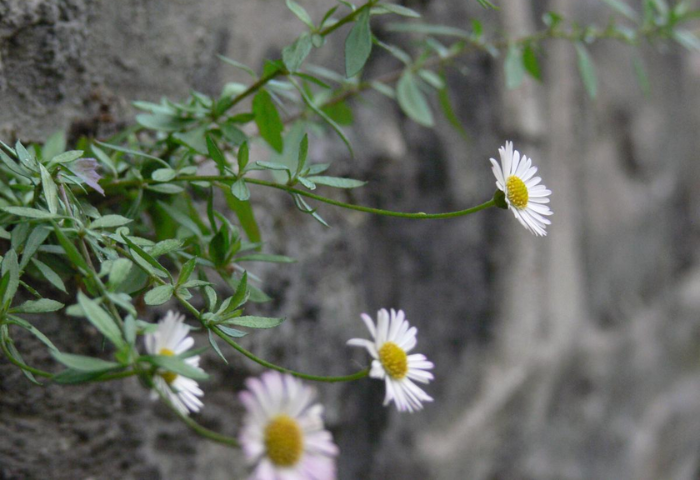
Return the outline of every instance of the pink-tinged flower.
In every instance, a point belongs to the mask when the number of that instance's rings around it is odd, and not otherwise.
[[[145,334],[145,344],[148,354],[170,356],[179,355],[188,350],[194,345],[194,339],[189,335],[190,327],[184,323],[184,316],[169,310],[165,317],[159,321],[157,331]],[[196,381],[173,372],[162,370],[158,370],[153,378],[154,388],[164,394],[177,410],[186,416],[190,411],[197,412],[202,408],[203,404],[199,397],[204,396]],[[187,357],[183,361],[192,367],[199,368],[200,356]],[[156,399],[160,396],[156,390],[152,394],[152,398]]]
[[[512,211],[517,220],[527,229],[534,234],[540,236],[546,236],[546,226],[552,223],[545,217],[553,214],[548,205],[551,191],[541,184],[541,178],[534,176],[538,169],[532,165],[532,160],[523,154],[522,158],[518,151],[513,149],[513,142],[507,141],[505,147],[498,148],[501,159],[501,165],[494,158],[490,159],[497,186],[504,193],[508,209]]]
[[[334,443],[331,435],[324,427],[322,418],[323,408],[319,403],[313,403],[315,390],[304,385],[296,378],[273,371],[265,372],[260,378],[251,378],[246,381],[247,390],[240,393],[239,396],[247,411],[239,438],[244,453],[249,463],[254,466],[250,480],[331,480],[336,478],[335,458],[338,454],[338,448]]]
[[[432,398],[413,382],[428,384],[434,377],[429,371],[435,366],[422,354],[408,354],[417,344],[416,335],[417,331],[416,327],[411,327],[402,310],[396,311],[392,309],[390,315],[386,309],[382,309],[377,313],[377,326],[367,314],[362,314],[362,318],[374,339],[370,340],[357,338],[349,340],[347,345],[365,347],[373,358],[370,373],[370,377],[384,380],[386,385],[385,406],[393,400],[399,411],[407,411],[412,412],[423,409],[422,402],[433,402]]]
[[[92,158],[81,158],[72,163],[70,167],[71,171],[89,186],[104,196],[105,195],[104,191],[98,182],[102,177],[98,172],[97,174],[98,162]]]

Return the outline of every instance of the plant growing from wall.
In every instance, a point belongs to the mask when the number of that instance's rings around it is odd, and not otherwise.
[[[540,31],[522,38],[496,37],[475,18],[469,29],[424,23],[417,12],[403,6],[374,0],[358,5],[341,0],[317,20],[293,0],[285,4],[298,17],[301,34],[282,50],[281,58],[268,60],[260,73],[228,57],[221,60],[251,75],[249,84],[228,83],[216,99],[195,91],[184,101],[134,102],[141,111],[132,127],[104,140],[82,138],[68,149],[64,135],[58,132],[42,145],[0,144],[0,237],[3,247],[0,275],[0,348],[6,360],[17,366],[34,385],[119,381],[134,376],[193,430],[212,440],[243,449],[260,478],[273,478],[277,471],[295,471],[303,478],[333,478],[338,450],[322,423],[320,411],[306,382],[347,382],[375,378],[387,384],[386,404],[393,402],[399,411],[416,411],[433,398],[419,385],[433,381],[431,361],[414,351],[418,335],[402,311],[380,311],[375,319],[362,314],[371,339],[351,339],[348,344],[365,348],[370,356],[366,369],[329,377],[293,371],[260,358],[243,346],[241,338],[284,323],[284,312],[273,318],[249,314],[249,304],[269,301],[264,285],[247,268],[256,262],[290,263],[293,259],[267,249],[252,206],[256,190],[274,190],[289,197],[299,212],[329,228],[322,215],[325,205],[372,214],[428,221],[467,216],[492,207],[508,209],[531,234],[547,235],[550,191],[541,183],[531,159],[520,154],[509,141],[491,161],[497,189],[481,204],[449,213],[399,212],[339,201],[331,190],[361,188],[365,181],[333,175],[333,167],[309,155],[312,139],[327,135],[339,139],[353,158],[353,147],[346,133],[354,121],[350,99],[372,90],[395,100],[406,116],[424,127],[434,128],[437,113],[462,134],[466,134],[450,102],[445,71],[461,66],[479,52],[502,60],[507,88],[518,88],[527,75],[543,82],[540,64],[547,41],[570,41],[586,92],[594,99],[598,90],[597,75],[587,49],[593,44],[609,40],[631,45],[675,42],[689,49],[700,50],[700,42],[686,24],[700,16],[686,1],[670,5],[664,0],[644,0],[637,9],[619,0],[604,0],[612,10],[608,24],[581,26],[553,12],[545,14]],[[190,414],[206,407],[206,373],[199,365],[199,354],[210,348],[227,363],[225,347],[272,371],[249,381],[240,398],[248,412],[237,440],[203,428]],[[34,326],[35,315],[53,315],[57,312],[87,320],[103,338],[100,358],[73,354],[70,345],[57,345]],[[56,371],[45,371],[27,364],[12,340],[15,330],[23,328],[43,343],[56,361]],[[327,37],[345,33],[342,72],[310,63],[315,50],[326,48]],[[371,80],[362,73],[367,60],[379,49],[394,57],[397,69]],[[383,30],[413,36],[411,52],[383,41],[374,19],[386,15],[402,20],[383,24]],[[148,308],[170,302],[179,307],[157,323],[147,322]],[[208,345],[195,345],[188,332],[195,327],[207,332]],[[639,60],[634,69],[643,91],[649,87]],[[213,200],[222,197],[230,211],[216,211]],[[490,2],[478,0],[484,8],[498,8]],[[441,111],[433,111],[433,96]]]

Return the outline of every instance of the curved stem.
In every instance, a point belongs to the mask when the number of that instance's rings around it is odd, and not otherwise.
[[[151,385],[151,388],[158,393],[161,399],[184,423],[198,434],[211,440],[233,447],[240,447],[237,439],[213,431],[201,425],[187,415],[178,410],[170,401],[163,392]]]
[[[493,200],[488,201],[474,207],[462,210],[444,213],[430,214],[422,212],[400,212],[346,203],[284,185],[262,180],[246,178],[246,182],[278,189],[303,196],[325,203],[339,207],[357,211],[385,216],[414,219],[439,219],[459,217],[471,214],[495,205]]]
[[[300,378],[308,380],[331,383],[357,380],[366,377],[369,373],[369,368],[363,370],[350,375],[342,376],[319,376],[302,373],[273,364],[256,356],[239,345],[215,326],[213,327],[208,326],[206,322],[202,320],[199,311],[185,299],[178,294],[174,294],[175,298],[191,313],[201,322],[203,326],[213,332],[228,344],[240,353],[259,364],[265,367]]]
[[[342,376],[319,376],[302,373],[273,364],[256,356],[251,352],[242,347],[229,337],[222,332],[218,328],[214,327],[210,329],[218,336],[236,350],[251,360],[267,368],[291,375],[300,378],[312,381],[331,383],[352,381],[364,378],[368,376],[370,369],[367,368],[353,374]]]
[[[5,355],[9,362],[20,368],[29,372],[35,375],[46,378],[50,378],[54,376],[52,373],[41,370],[30,366],[16,359],[8,349],[4,338],[0,340],[0,347]]]

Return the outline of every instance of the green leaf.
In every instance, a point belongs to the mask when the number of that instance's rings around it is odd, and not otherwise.
[[[317,184],[340,188],[350,189],[359,187],[364,186],[367,182],[362,181],[353,179],[334,177],[328,176],[308,176],[307,179]]]
[[[55,287],[65,293],[67,293],[64,282],[62,280],[59,275],[54,272],[50,267],[36,258],[31,258],[32,263],[33,263],[44,277],[48,281]]]
[[[177,209],[170,205],[161,201],[157,201],[157,204],[171,216],[175,221],[189,230],[193,233],[198,236],[203,235],[200,229],[197,225],[195,221],[190,218],[186,213],[179,209]]]
[[[345,57],[346,77],[349,78],[354,76],[360,72],[371,54],[372,44],[372,36],[370,28],[370,13],[369,9],[365,9],[357,18],[353,27],[346,38],[345,45]]]
[[[605,3],[611,8],[631,20],[636,21],[638,18],[636,12],[628,5],[620,0],[601,0]]]
[[[197,263],[197,258],[193,257],[184,264],[180,272],[177,283],[178,286],[185,284],[188,280],[195,268]]]
[[[144,300],[147,305],[161,305],[168,301],[172,296],[175,288],[171,285],[160,285],[147,292],[145,296],[144,295]]]
[[[271,299],[266,293],[259,289],[248,283],[247,286],[250,296],[250,301],[257,303],[262,303],[270,301]],[[222,277],[228,284],[231,288],[237,291],[241,281],[232,276]]]
[[[78,302],[87,318],[97,329],[117,347],[122,347],[124,343],[120,330],[112,317],[98,304],[80,291],[78,293]]]
[[[151,177],[154,181],[161,182],[169,182],[177,176],[177,171],[170,168],[162,168],[156,170],[152,172]]]
[[[169,271],[162,266],[158,261],[149,254],[145,252],[142,248],[138,246],[125,235],[123,233],[119,233],[121,237],[137,255],[136,259],[139,257],[150,265],[156,270],[164,274],[168,277],[171,278]]]
[[[147,158],[158,162],[162,164],[166,167],[169,167],[169,165],[161,159],[152,155],[122,147],[101,142],[96,140],[95,142],[100,145],[106,148],[139,157]]]
[[[434,126],[434,119],[428,103],[413,74],[407,70],[401,77],[397,86],[397,96],[399,104],[403,111],[412,119],[417,123],[426,127],[430,127]]]
[[[164,194],[173,195],[182,193],[185,189],[183,187],[173,184],[152,184],[145,187],[148,190]]]
[[[209,255],[213,263],[217,266],[221,266],[225,264],[228,256],[228,239],[227,232],[224,225],[214,236],[209,244]]]
[[[12,317],[8,322],[19,326],[27,330],[43,343],[51,350],[58,350],[51,340],[35,327],[25,320],[18,317]]]
[[[423,80],[437,90],[439,90],[445,87],[445,83],[443,79],[438,75],[436,73],[429,70],[421,69],[418,74],[422,80]]]
[[[69,385],[85,383],[93,380],[99,377],[105,373],[105,371],[93,371],[89,372],[72,369],[67,369],[61,372],[60,372],[52,377],[52,381],[59,384]]]
[[[314,190],[316,189],[316,185],[311,181],[304,177],[298,177],[298,180],[302,185],[310,190]]]
[[[498,7],[489,1],[487,0],[477,0],[480,5],[485,8],[491,8],[489,9],[499,10],[499,7]]]
[[[118,288],[128,277],[133,264],[130,259],[124,258],[119,258],[112,263],[112,265],[109,274],[108,284],[113,288]]]
[[[273,162],[259,161],[255,164],[265,170],[287,171],[291,171],[287,165],[281,163]]]
[[[295,176],[299,176],[305,165],[307,159],[308,151],[308,136],[309,135],[305,134],[301,142],[300,141],[298,156],[296,172]]]
[[[235,317],[222,323],[252,328],[260,328],[264,329],[277,327],[278,326],[285,321],[285,318],[275,318],[255,316],[243,316],[239,317]]]
[[[296,87],[305,103],[315,113],[321,117],[324,121],[330,125],[339,136],[346,146],[351,156],[354,157],[354,153],[351,145],[348,139],[338,124],[319,108],[308,96],[304,90],[300,85],[290,78],[291,83]]]
[[[17,141],[15,148],[15,151],[19,159],[21,164],[27,168],[33,171],[37,171],[37,162],[33,155],[31,155],[21,143],[20,141]]]
[[[227,187],[222,187],[227,205],[237,216],[247,236],[250,241],[256,243],[262,240],[261,234],[251,206],[249,201],[241,201],[234,197]]]
[[[13,215],[29,218],[40,219],[50,219],[57,218],[56,215],[49,212],[28,207],[8,206],[2,208],[2,210]]]
[[[248,187],[244,179],[240,178],[232,184],[231,188],[231,192],[237,199],[241,201],[245,201],[249,200],[250,196],[250,192]]]
[[[469,135],[454,110],[449,95],[447,85],[438,91],[438,98],[443,114],[450,124],[465,140],[469,140]]]
[[[64,307],[64,304],[54,300],[43,298],[45,299],[31,300],[27,301],[20,305],[11,309],[11,313],[44,313],[57,311]]]
[[[279,153],[283,153],[283,145],[282,132],[284,127],[277,109],[273,102],[269,93],[264,90],[260,90],[253,100],[253,112],[255,115],[255,122],[263,139],[265,139],[270,146]]]
[[[282,56],[286,68],[291,72],[295,72],[299,69],[306,58],[309,54],[312,48],[312,38],[308,33],[304,33],[292,44],[283,49]]]
[[[516,44],[510,44],[504,63],[504,67],[507,89],[514,89],[519,87],[523,80],[525,75],[525,70],[520,49]]]
[[[316,28],[315,27],[311,18],[306,10],[300,5],[293,0],[286,0],[286,4],[289,9],[303,22],[312,29]]]
[[[242,70],[249,74],[251,77],[255,78],[256,76],[255,72],[249,67],[235,60],[226,57],[219,54],[216,55],[223,62],[233,66]]]
[[[54,223],[54,232],[69,259],[71,263],[79,268],[84,272],[89,272],[90,269],[86,261],[74,245],[66,236],[60,228]]]
[[[386,27],[388,31],[395,32],[417,33],[427,35],[456,37],[461,38],[469,38],[470,35],[468,31],[451,27],[439,25],[434,25],[419,23],[389,23]]]
[[[228,121],[220,125],[221,130],[226,140],[227,140],[234,145],[239,145],[248,140],[248,138],[245,133],[235,126],[232,121]]]
[[[165,132],[177,132],[187,127],[193,120],[187,119],[183,119],[175,116],[162,113],[156,114],[140,114],[135,117],[137,123],[145,128]]]
[[[2,262],[2,267],[0,271],[3,278],[4,288],[4,292],[2,298],[2,306],[12,302],[19,285],[20,274],[18,260],[16,252],[13,250],[9,250],[5,255]],[[7,280],[5,280],[5,275],[7,275]]]
[[[0,148],[0,159],[15,175],[22,176],[28,178],[32,178],[32,173],[23,166],[19,164],[13,160],[6,154]]]
[[[44,160],[51,159],[65,151],[66,145],[66,141],[65,132],[61,131],[57,131],[48,138],[44,144],[41,150],[41,155]]]
[[[75,151],[71,151],[65,152],[52,158],[48,165],[53,165],[73,162],[74,161],[82,157],[84,152],[81,150],[77,150]]]
[[[36,252],[46,239],[51,231],[50,229],[42,226],[38,226],[34,228],[26,241],[22,254],[22,258],[19,265],[21,271],[24,269]]]
[[[577,54],[579,71],[588,94],[591,99],[595,99],[597,92],[597,78],[594,65],[591,60],[589,55],[583,44],[578,41],[575,45]]]
[[[250,293],[248,288],[247,275],[247,271],[245,271],[242,276],[234,295],[231,299],[229,306],[230,310],[234,310],[244,305],[249,297]]]
[[[537,57],[535,52],[531,45],[527,45],[523,52],[523,63],[526,71],[534,78],[539,81],[542,81],[541,75],[541,71]]]
[[[64,353],[54,350],[50,352],[55,359],[64,365],[74,370],[85,372],[103,372],[122,367],[119,363],[104,360],[87,356]]]
[[[242,331],[224,326],[220,325],[216,327],[216,328],[228,336],[234,338],[239,338],[243,337],[247,335],[247,333]]]
[[[224,155],[211,137],[208,134],[206,137],[207,149],[210,157],[217,165],[220,174],[224,176],[225,171],[228,166],[228,163]]]
[[[352,125],[354,118],[352,109],[348,106],[346,102],[339,102],[331,105],[326,105],[321,109],[327,116],[340,125]]]
[[[295,263],[296,259],[286,256],[281,255],[263,254],[252,254],[248,255],[242,256],[236,258],[236,262],[251,261],[258,261],[276,263]]]
[[[59,202],[58,197],[57,187],[50,173],[43,165],[39,164],[41,177],[41,181],[44,195],[50,214],[57,214]]]
[[[246,141],[241,144],[237,153],[237,160],[239,171],[239,176],[243,172],[248,164],[249,160],[249,147],[247,141]]]
[[[112,228],[122,226],[132,222],[134,220],[118,215],[114,214],[110,214],[99,218],[93,221],[90,225],[90,229],[108,228]]]
[[[229,363],[221,351],[216,341],[214,334],[213,334],[211,329],[207,330],[208,335],[208,339],[210,344],[220,358],[227,364]]]
[[[409,8],[400,5],[390,4],[378,4],[372,8],[372,14],[376,14],[391,13],[406,17],[415,18],[421,18],[421,14]]]
[[[151,246],[149,252],[152,256],[156,258],[163,255],[177,251],[183,246],[183,242],[180,240],[174,238],[170,238],[159,242]]]
[[[154,355],[141,358],[170,372],[178,374],[196,380],[206,380],[210,377],[201,369],[187,364],[183,359],[173,356]]]
[[[206,127],[201,127],[190,131],[182,133],[176,133],[172,135],[173,139],[179,143],[193,150],[197,153],[204,155],[208,154],[206,139],[205,140]]]

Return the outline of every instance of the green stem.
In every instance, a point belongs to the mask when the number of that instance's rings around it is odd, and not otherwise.
[[[320,376],[307,374],[282,367],[271,363],[256,356],[239,345],[218,328],[209,326],[205,321],[201,319],[201,315],[199,311],[186,300],[176,293],[175,296],[185,308],[197,318],[203,326],[213,332],[233,348],[248,358],[265,367],[300,378],[313,381],[332,383],[339,382],[351,381],[363,378],[367,376],[369,372],[369,368],[353,374],[345,376]]]
[[[161,399],[184,423],[198,434],[211,440],[233,447],[239,447],[239,443],[236,439],[213,431],[199,424],[187,415],[182,413],[174,406],[163,392],[156,388],[155,389],[151,383],[151,388],[158,393]]]
[[[378,0],[371,0],[366,3],[351,13],[341,19],[332,25],[318,32],[318,34],[324,37],[329,34],[336,30],[342,26],[355,20],[356,17],[363,11],[368,8],[371,8]]]
[[[247,183],[274,188],[285,191],[289,193],[296,194],[331,205],[351,210],[385,216],[413,219],[441,219],[458,217],[468,215],[485,209],[494,206],[494,201],[490,200],[474,207],[456,211],[441,213],[435,213],[431,214],[422,212],[401,212],[369,207],[347,203],[332,199],[282,184],[272,182],[259,179],[249,178],[245,178]],[[197,181],[218,182],[232,182],[236,180],[234,176],[216,175],[208,176],[181,176],[176,178],[176,181],[181,181],[192,182]],[[122,187],[134,185],[136,181],[121,181],[111,185]],[[155,183],[151,180],[145,179],[137,183]]]
[[[246,182],[249,183],[271,187],[307,197],[328,204],[347,209],[368,213],[385,216],[414,219],[441,219],[458,217],[468,215],[490,207],[494,206],[494,201],[490,200],[474,207],[457,211],[442,213],[430,214],[422,212],[411,213],[394,211],[351,204],[335,200],[315,194],[277,183],[256,179],[246,178]]]
[[[0,347],[5,355],[9,362],[20,368],[40,377],[49,378],[53,377],[53,374],[30,366],[14,358],[14,357],[11,353],[7,347],[5,341],[5,337],[0,340]]]
[[[286,75],[289,73],[285,70],[277,70],[269,74],[260,78],[245,90],[235,97],[216,114],[217,118],[263,87],[272,80],[281,75]],[[342,26],[352,21],[364,10],[371,7],[377,0],[373,0],[344,17],[334,24],[317,33],[324,37]]]
[[[232,339],[219,330],[216,326],[210,329],[218,336],[233,348],[251,360],[267,368],[291,375],[300,378],[312,381],[331,383],[352,381],[364,378],[368,376],[370,369],[367,368],[353,374],[342,376],[321,376],[306,374],[282,367],[271,363],[258,357],[251,352],[240,346]]]

